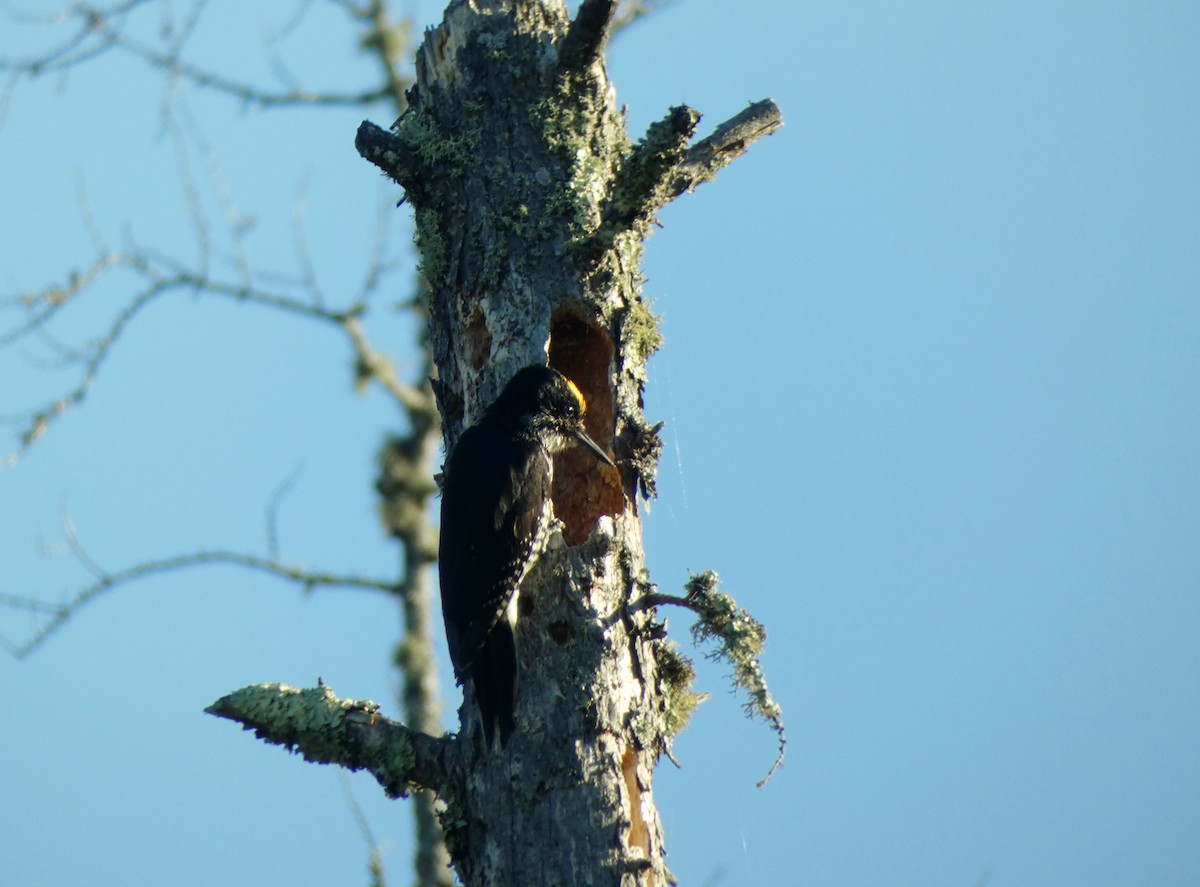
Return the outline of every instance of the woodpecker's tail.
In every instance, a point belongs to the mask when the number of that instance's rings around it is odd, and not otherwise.
[[[514,713],[519,679],[515,638],[512,626],[503,618],[493,628],[471,666],[473,687],[480,714],[487,747],[492,747],[494,734],[498,725],[502,747],[506,746],[515,726]]]

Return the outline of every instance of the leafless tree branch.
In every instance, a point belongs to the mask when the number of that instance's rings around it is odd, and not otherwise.
[[[163,47],[151,45],[126,34],[125,24],[129,15],[147,4],[147,0],[128,0],[107,7],[77,2],[53,15],[36,17],[9,12],[10,19],[74,25],[72,33],[53,48],[41,54],[21,59],[0,60],[0,70],[30,77],[73,69],[110,51],[122,52],[193,86],[223,93],[247,105],[263,108],[306,106],[344,106],[367,105],[394,97],[393,84],[385,81],[382,85],[357,92],[325,91],[293,86],[281,89],[274,89],[224,75],[214,70],[182,58],[184,45],[194,28],[203,4],[196,4],[181,28],[164,30]],[[363,13],[347,4],[335,4],[360,19]]]
[[[376,379],[404,408],[426,409],[428,398],[420,391],[400,381],[389,360],[370,343],[360,320],[367,306],[360,302],[341,310],[330,309],[282,291],[261,288],[241,282],[223,281],[187,268],[176,260],[144,249],[131,253],[111,253],[100,256],[86,271],[69,273],[67,283],[5,300],[1,304],[28,310],[31,316],[0,335],[0,345],[8,345],[45,328],[48,321],[110,269],[120,268],[130,271],[142,280],[142,286],[99,338],[82,349],[68,349],[63,356],[65,362],[82,364],[81,378],[74,387],[47,404],[26,414],[24,419],[8,416],[8,422],[20,421],[25,427],[20,434],[18,449],[5,456],[4,463],[12,465],[44,434],[54,420],[85,399],[114,345],[131,322],[149,303],[171,292],[218,296],[255,304],[336,326],[344,333],[355,354],[356,375],[360,382]]]
[[[294,469],[277,488],[270,499],[266,512],[265,524],[268,558],[272,560],[279,560],[279,545],[277,523],[278,511],[283,500],[292,489],[301,472],[300,466]]]
[[[99,566],[83,549],[73,531],[69,529],[67,542],[72,552],[94,576],[94,581],[79,590],[66,603],[52,604],[34,597],[0,593],[0,606],[11,609],[28,611],[31,615],[48,617],[23,644],[10,644],[9,652],[17,658],[26,657],[66,624],[79,610],[102,594],[137,580],[189,567],[212,565],[232,565],[268,574],[298,585],[307,593],[322,587],[377,591],[398,595],[402,590],[395,581],[315,570],[284,562],[273,556],[263,557],[245,553],[221,550],[201,551],[154,560],[149,560],[121,570],[110,572]]]
[[[674,183],[674,197],[714,178],[719,171],[735,159],[745,153],[750,144],[775,132],[783,126],[782,110],[773,99],[768,98],[748,105],[743,111],[718,126],[712,134],[691,147]]]
[[[368,700],[341,699],[320,682],[316,688],[300,689],[281,684],[263,684],[243,688],[218,699],[205,712],[240,723],[265,742],[282,745],[312,762],[335,764],[351,770],[364,769],[373,774],[390,797],[405,796],[415,785],[434,790],[444,789],[448,781],[446,757],[451,740],[443,737],[434,737],[379,715],[379,705]]]
[[[377,839],[364,813],[355,796],[348,777],[343,771],[342,776],[342,784],[347,804],[368,850],[368,870],[371,876],[370,887],[386,887],[386,872],[383,864],[384,848]]]
[[[622,30],[654,12],[666,4],[670,0],[623,0],[617,10],[611,28],[612,35],[616,36]]]

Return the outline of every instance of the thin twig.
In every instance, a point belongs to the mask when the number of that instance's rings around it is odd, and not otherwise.
[[[217,154],[206,137],[203,128],[192,114],[186,102],[182,98],[172,106],[182,125],[182,134],[189,138],[201,156],[211,187],[220,205],[234,253],[233,262],[245,286],[250,286],[254,277],[245,250],[245,238],[253,223],[253,219],[238,208],[232,188],[221,166]],[[194,211],[198,215],[197,224],[205,224],[197,200]]]
[[[420,411],[428,409],[429,402],[427,397],[421,390],[402,382],[396,374],[391,361],[373,347],[367,339],[357,316],[346,316],[341,324],[351,341],[356,353],[356,364],[359,368],[359,378],[373,378],[407,410]]]
[[[298,584],[305,593],[324,587],[380,591],[395,595],[399,589],[394,581],[308,569],[273,558],[223,550],[201,551],[155,560],[150,560],[113,572],[104,571],[83,550],[73,533],[69,533],[68,542],[73,553],[82,560],[97,579],[79,590],[67,603],[56,605],[48,605],[33,598],[0,593],[0,606],[49,615],[49,620],[37,629],[29,640],[15,648],[13,655],[22,659],[42,644],[84,606],[102,594],[130,582],[186,567],[213,565],[234,565],[261,572]]]
[[[301,277],[304,287],[314,305],[323,306],[324,297],[319,284],[307,235],[306,220],[307,209],[306,196],[311,175],[307,172],[298,186],[292,209],[293,239],[296,256],[302,272]]]
[[[419,390],[400,381],[388,359],[371,345],[359,319],[366,307],[358,303],[343,310],[334,310],[283,293],[215,279],[187,269],[175,259],[146,250],[132,254],[103,255],[84,276],[72,275],[66,287],[52,287],[40,293],[24,296],[18,301],[25,306],[42,306],[33,318],[5,334],[2,344],[10,343],[42,328],[63,305],[112,267],[123,267],[146,279],[149,283],[132,298],[101,337],[80,351],[65,350],[63,360],[83,364],[82,376],[74,387],[49,403],[26,414],[21,421],[25,426],[18,449],[6,457],[6,463],[14,464],[26,450],[42,436],[56,418],[84,400],[115,343],[134,318],[152,301],[172,291],[185,291],[200,295],[214,295],[257,304],[337,326],[345,333],[355,353],[360,378],[375,379],[405,408],[423,409],[427,406],[425,397]]]
[[[278,511],[283,500],[293,488],[302,471],[302,464],[298,466],[281,482],[272,495],[267,507],[265,523],[266,529],[268,557],[272,560],[278,560],[279,543],[277,527]]]
[[[697,619],[691,630],[693,642],[698,644],[712,640],[717,642],[717,647],[708,657],[730,663],[734,686],[744,691],[750,698],[745,707],[749,715],[762,717],[776,735],[778,743],[777,756],[766,774],[757,784],[761,788],[772,778],[783,762],[787,741],[780,707],[771,695],[761,668],[760,659],[765,642],[765,628],[728,595],[719,591],[717,573],[706,571],[691,578],[686,585],[688,595],[681,597],[655,592],[648,593],[633,603],[636,609],[667,605],[681,606],[696,613]]]
[[[611,35],[615,37],[619,33],[642,18],[656,11],[661,7],[665,5],[668,0],[623,0],[618,7],[611,26]]]
[[[42,291],[3,299],[0,303],[23,307],[31,312],[31,316],[23,323],[6,332],[0,333],[0,348],[11,344],[37,328],[43,326],[77,294],[97,280],[104,272],[121,261],[120,255],[105,252],[90,267],[81,272],[71,271],[64,286],[52,286]]]
[[[264,108],[303,106],[363,106],[391,98],[390,84],[357,92],[319,91],[296,87],[274,90],[230,77],[180,58],[184,40],[191,31],[188,24],[181,31],[181,37],[162,49],[132,38],[122,30],[124,16],[143,4],[145,0],[131,0],[106,9],[78,3],[57,17],[58,21],[74,18],[77,29],[57,47],[38,56],[14,60],[0,59],[0,71],[7,70],[31,77],[72,69],[111,50],[122,51],[156,69],[166,71],[196,87],[221,92],[246,104]]]
[[[383,852],[366,816],[355,796],[349,777],[345,771],[340,771],[341,781],[347,805],[358,827],[360,834],[367,846],[369,854],[368,870],[371,876],[370,887],[386,887],[386,875],[383,863]]]

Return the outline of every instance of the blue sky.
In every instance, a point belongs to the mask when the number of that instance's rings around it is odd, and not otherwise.
[[[700,682],[713,692],[655,781],[672,867],[685,884],[921,885],[1194,885],[1200,866],[1200,163],[1200,9],[1184,3],[722,3],[679,0],[619,38],[608,66],[635,135],[679,101],[703,110],[702,132],[768,94],[782,105],[788,125],[698,191],[667,208],[647,248],[647,290],[664,318],[666,348],[652,360],[647,412],[667,423],[659,498],[645,524],[650,568],[665,591],[708,567],[769,629],[765,669],[789,727],[789,758],[771,785],[754,789],[774,755],[769,731],[743,719],[719,666],[700,661]],[[253,681],[326,682],[343,695],[374,698],[394,712],[389,656],[399,617],[386,601],[364,592],[298,593],[266,578],[213,567],[142,582],[96,601],[28,661],[0,660],[0,873],[12,884],[365,884],[365,850],[345,798],[347,783],[383,843],[394,883],[406,881],[409,818],[368,780],[304,764],[201,713],[220,694]],[[318,567],[390,576],[397,557],[374,518],[373,454],[398,417],[381,394],[353,395],[348,351],[330,330],[245,305],[178,294],[148,308],[129,329],[84,405],[60,421],[16,468],[0,473],[0,591],[62,599],[89,576],[61,547],[65,510],[92,558],[110,569],[202,546],[264,551],[266,503],[294,475],[277,521],[283,555]],[[163,86],[136,63],[110,58],[68,77],[21,83],[9,99],[0,140],[0,296],[36,289],[94,257],[79,208],[81,186],[103,236],[193,255],[195,235],[181,197],[178,141],[160,125]],[[356,292],[389,191],[351,148],[361,111],[248,113],[211,94],[187,94],[235,202],[255,220],[248,241],[257,261],[294,268],[294,208],[300,198],[314,267],[329,302]],[[213,3],[194,41],[195,58],[257,77],[262,36],[294,9],[280,2],[246,12]],[[319,4],[282,50],[308,83],[356,89],[368,74],[331,10]],[[0,354],[0,414],[40,404],[75,379],[40,362],[35,342]],[[113,280],[57,331],[75,343],[94,335],[128,298],[130,281]],[[371,332],[404,363],[411,329],[382,315]],[[199,199],[219,219],[222,205],[191,142]],[[0,54],[32,51],[40,37],[5,27]],[[30,627],[25,615],[0,610],[0,635],[19,640]],[[404,257],[409,212],[389,212],[394,254]],[[685,647],[688,621],[681,612],[669,624]],[[437,4],[422,3],[421,24],[438,20]]]

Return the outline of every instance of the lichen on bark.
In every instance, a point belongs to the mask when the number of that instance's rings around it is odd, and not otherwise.
[[[417,220],[417,242],[429,288],[430,340],[447,449],[521,366],[547,362],[576,382],[588,402],[588,434],[612,448],[619,470],[599,467],[588,454],[568,451],[556,458],[552,501],[562,531],[521,586],[518,651],[521,674],[516,733],[502,754],[484,747],[469,691],[460,710],[461,730],[448,746],[443,825],[458,874],[466,884],[666,884],[664,840],[652,790],[653,768],[698,701],[686,659],[666,645],[652,607],[638,605],[648,594],[638,498],[652,495],[661,440],[642,410],[647,358],[662,344],[657,320],[641,294],[642,243],[662,205],[710,176],[754,138],[739,130],[737,144],[708,140],[702,157],[689,144],[700,115],[685,106],[675,107],[636,144],[630,139],[602,62],[616,0],[583,0],[573,20],[560,0],[456,0],[420,45],[409,111],[392,134],[364,122],[358,137],[359,150],[402,185]],[[771,102],[759,135],[779,125]]]

